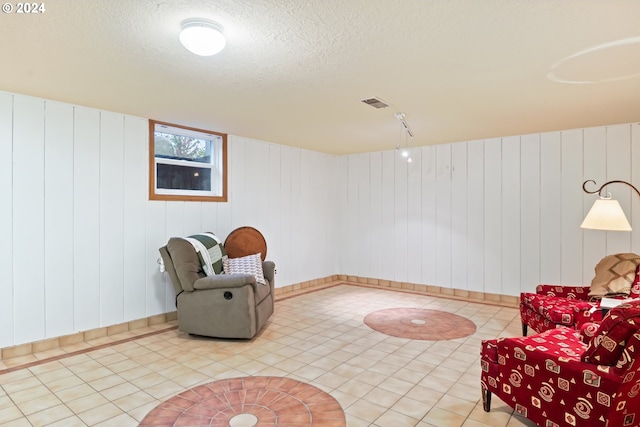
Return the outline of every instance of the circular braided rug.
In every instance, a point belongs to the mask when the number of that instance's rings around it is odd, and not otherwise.
[[[389,308],[372,312],[365,317],[364,323],[372,329],[390,336],[419,340],[449,340],[468,336],[476,332],[476,325],[469,319],[447,312],[435,310],[416,308]]]

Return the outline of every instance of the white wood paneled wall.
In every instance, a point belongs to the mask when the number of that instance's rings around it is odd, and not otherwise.
[[[600,184],[613,179],[628,180],[640,186],[640,124],[626,124],[465,142],[412,149],[413,163],[406,163],[396,151],[352,155],[339,159],[339,178],[343,185],[339,198],[345,211],[341,213],[344,223],[340,234],[348,237],[339,264],[343,274],[516,296],[522,291],[533,290],[537,283],[590,284],[595,264],[606,254],[621,252],[640,252],[640,233],[606,232],[580,229],[579,225],[595,198],[582,192],[582,181],[593,179]],[[626,186],[616,185],[609,189],[621,203],[635,227],[640,227],[640,202]]]
[[[0,348],[120,323],[175,310],[173,287],[158,270],[158,249],[172,236],[181,236],[205,230],[214,232],[224,239],[235,228],[246,225],[256,227],[264,234],[268,244],[268,258],[277,263],[276,286],[282,286],[336,274],[338,269],[334,230],[340,214],[334,199],[337,164],[335,156],[229,136],[229,203],[215,203],[148,201],[147,184],[148,120],[140,118],[9,93],[0,92],[0,270]]]
[[[413,163],[405,163],[395,150],[345,156],[328,155],[235,136],[229,138],[229,203],[147,201],[148,120],[0,91],[0,273],[0,348],[128,321],[174,310],[174,292],[157,266],[158,250],[169,238],[209,230],[224,238],[235,228],[246,225],[258,228],[268,241],[268,258],[277,262],[277,287],[337,274],[343,274],[510,295],[533,289],[536,283],[589,284],[595,264],[604,254],[629,251],[640,253],[640,233],[618,233],[580,230],[579,224],[595,198],[581,192],[582,181],[621,179],[640,185],[640,124],[628,124],[464,142],[413,149]],[[636,227],[640,227],[640,202],[625,186],[610,187]]]

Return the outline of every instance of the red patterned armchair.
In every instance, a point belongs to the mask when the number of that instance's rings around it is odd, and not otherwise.
[[[535,332],[541,332],[563,326],[579,329],[582,324],[589,322],[602,321],[601,312],[598,308],[599,300],[589,297],[590,286],[563,286],[543,284],[536,287],[536,293],[521,293],[520,300],[520,312],[522,324],[522,333],[525,337],[530,326]]]
[[[594,277],[590,286],[564,286],[543,284],[537,286],[535,293],[521,293],[520,302],[520,310],[522,325],[522,332],[525,337],[529,327],[537,332],[541,332],[563,326],[579,329],[584,323],[602,320],[601,312],[598,308],[600,300],[603,296],[628,297],[636,298],[640,296],[640,287],[638,283],[638,269],[640,265],[640,255],[629,253],[623,253],[606,256],[596,265]]]
[[[484,410],[489,413],[492,393],[496,395],[522,416],[542,427],[640,427],[640,301],[623,304],[611,310],[600,324],[584,324],[582,333],[571,328],[552,329],[530,337],[502,338],[483,341],[481,351],[481,384]]]

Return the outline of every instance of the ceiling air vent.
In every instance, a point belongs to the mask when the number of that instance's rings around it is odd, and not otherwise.
[[[375,108],[379,109],[384,108],[389,106],[389,104],[385,103],[385,102],[378,98],[372,97],[374,98],[365,99],[360,102],[362,102]]]

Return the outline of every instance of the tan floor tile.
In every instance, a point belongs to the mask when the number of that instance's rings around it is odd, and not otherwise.
[[[310,365],[306,365],[292,373],[296,375],[306,379],[306,380],[311,381],[327,372],[323,369],[319,368]]]
[[[51,382],[46,385],[51,391],[56,392],[78,385],[83,384],[82,380],[78,376],[73,375],[68,377],[59,379]]]
[[[402,395],[398,394],[376,387],[369,392],[363,396],[363,399],[376,404],[383,406],[387,408],[391,408],[398,400],[402,398]]]
[[[159,401],[143,391],[138,391],[136,392],[114,400],[113,403],[117,405],[121,409],[126,412],[129,412],[144,405],[158,402]]]
[[[375,420],[375,425],[383,427],[384,426],[415,426],[419,420],[398,412],[392,410],[388,410]]]
[[[15,420],[23,416],[22,412],[14,405],[0,409],[0,424],[6,423],[10,421]]]
[[[180,385],[172,381],[164,381],[164,382],[145,388],[144,391],[153,397],[162,400],[179,392],[183,391],[183,387]]]
[[[463,399],[447,394],[441,398],[435,406],[435,408],[438,408],[467,417],[475,407],[476,403],[475,401],[473,402]]]
[[[43,384],[41,382],[38,378],[34,377],[29,373],[29,376],[22,379],[20,379],[4,384],[2,384],[2,388],[10,395],[16,392],[32,388]]]
[[[149,374],[130,380],[131,383],[140,389],[145,389],[152,386],[159,384],[168,380],[163,376],[154,372],[149,373]]]
[[[371,385],[357,380],[353,379],[348,381],[341,385],[340,390],[341,391],[354,396],[361,398],[372,390],[375,387]]]
[[[349,380],[349,378],[345,377],[333,372],[327,372],[314,380],[314,383],[323,385],[332,389],[337,388],[342,384]]]
[[[130,395],[139,391],[139,389],[132,384],[127,382],[122,383],[101,391],[100,392],[104,397],[110,401],[114,401],[123,397]]]
[[[157,406],[161,402],[155,401],[143,405],[128,411],[128,414],[139,422],[141,422],[148,413]]]
[[[379,387],[392,392],[403,395],[413,388],[415,384],[410,383],[406,381],[398,379],[394,377],[391,377],[386,380],[378,385]]]
[[[94,425],[96,427],[136,427],[139,425],[138,421],[129,415],[124,413],[117,416]]]
[[[51,392],[46,386],[42,385],[37,385],[37,386],[19,391],[11,393],[10,397],[12,401],[18,404],[34,399],[36,399],[51,394]]]
[[[1,395],[3,396],[0,396],[0,410],[3,409],[10,407],[14,407],[15,405],[13,400],[9,397],[5,395]]]
[[[86,424],[78,417],[74,415],[70,417],[62,419],[58,421],[46,425],[46,427],[86,427]]]
[[[220,379],[254,375],[281,376],[311,384],[333,395],[346,411],[347,426],[387,427],[393,425],[451,427],[529,427],[528,421],[512,415],[513,411],[494,396],[491,413],[485,413],[480,404],[480,369],[478,359],[481,340],[513,330],[519,336],[519,314],[517,309],[499,310],[479,304],[387,290],[341,285],[317,292],[300,295],[278,302],[276,312],[267,326],[255,339],[248,341],[219,340],[193,336],[172,330],[45,363],[0,376],[0,425],[3,416],[13,423],[27,422],[11,399],[22,403],[34,425],[44,425],[44,417],[50,410],[53,417],[45,422],[58,426],[84,425],[87,421],[108,426],[135,426],[163,400],[194,386]],[[476,333],[468,337],[445,341],[424,341],[393,337],[372,330],[362,322],[365,315],[373,311],[395,307],[411,307],[445,311],[471,319],[477,326]],[[90,344],[112,343],[137,335],[132,331],[93,340]],[[174,322],[139,329],[141,334],[169,328]],[[60,401],[84,418],[65,412]],[[88,343],[78,343],[78,350],[88,348]],[[44,410],[39,406],[55,405]]]
[[[91,381],[86,382],[97,391],[102,391],[104,390],[126,382],[126,380],[116,375],[110,375]]]
[[[423,418],[422,422],[428,423],[427,425],[439,426],[456,427],[461,427],[464,422],[466,417],[443,410],[439,408],[432,408],[427,415]]]
[[[55,395],[51,394],[46,394],[30,400],[19,403],[16,404],[23,414],[28,415],[54,407],[63,403]]]
[[[117,416],[123,413],[117,406],[109,402],[102,405],[98,406],[83,412],[78,413],[77,416],[83,420],[87,425],[94,425],[104,421],[108,420]]]
[[[152,373],[151,370],[144,366],[139,366],[123,371],[119,372],[118,375],[128,381],[131,381],[143,377]]]
[[[423,402],[407,397],[403,397],[397,401],[391,408],[393,410],[419,420],[423,418],[431,409],[429,405],[425,405]]]
[[[73,416],[72,412],[66,406],[61,404],[27,416],[28,419],[34,427],[40,427]]]
[[[68,402],[88,396],[95,393],[94,389],[88,385],[84,383],[78,385],[61,390],[55,393],[62,402]]]
[[[2,423],[1,426],[4,427],[33,427],[33,423],[32,425],[26,418],[20,418],[13,420],[6,423]]]
[[[102,405],[109,402],[106,398],[100,394],[96,392],[93,393],[74,400],[67,402],[66,405],[76,414],[78,414]]]
[[[353,404],[346,408],[345,413],[349,414],[369,422],[372,422],[385,412],[386,412],[387,408],[373,403],[366,400],[361,399]]]

